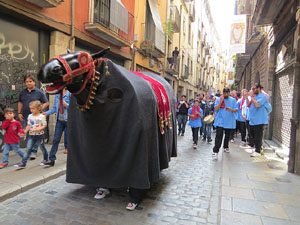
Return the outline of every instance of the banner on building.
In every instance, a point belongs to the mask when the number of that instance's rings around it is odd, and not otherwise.
[[[246,47],[246,15],[236,15],[233,17],[233,21],[231,25],[231,32],[230,43],[230,47],[229,51],[230,55],[233,55],[239,53],[245,53]]]

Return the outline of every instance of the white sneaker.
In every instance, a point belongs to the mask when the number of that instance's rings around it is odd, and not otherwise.
[[[131,210],[132,211],[136,208],[138,204],[130,202],[129,202],[127,206],[126,207],[127,210]]]
[[[224,152],[227,153],[231,152],[230,151],[229,148],[224,148]]]
[[[255,150],[252,154],[249,155],[252,157],[254,157],[261,156],[261,154],[256,152]]]
[[[195,144],[193,144],[193,148],[196,149],[197,149],[197,145]]]
[[[233,138],[230,142],[233,143],[235,142]]]
[[[109,189],[102,188],[98,188],[96,189],[97,193],[94,197],[96,199],[102,199],[108,195],[109,193],[110,195],[110,193]]]
[[[212,156],[212,158],[215,159],[217,159],[218,155],[218,153],[214,153],[213,151]]]

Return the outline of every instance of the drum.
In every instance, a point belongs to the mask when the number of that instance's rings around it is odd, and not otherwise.
[[[204,123],[207,124],[211,124],[214,120],[214,119],[213,115],[207,115],[203,120]]]

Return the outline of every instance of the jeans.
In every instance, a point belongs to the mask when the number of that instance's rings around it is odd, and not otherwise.
[[[52,147],[51,148],[49,156],[49,160],[53,162],[54,161],[56,160],[56,155],[58,148],[59,143],[63,132],[64,132],[64,145],[66,150],[67,148],[67,123],[68,122],[64,121],[57,120],[55,128],[54,138]]]
[[[263,133],[264,126],[265,125],[261,124],[259,125],[250,126],[251,134],[254,140],[255,147],[255,151],[260,154],[262,145]]]
[[[44,140],[42,135],[28,135],[27,146],[26,145],[27,151],[25,155],[25,156],[22,161],[22,162],[25,166],[32,152],[33,147],[36,146],[40,146],[41,149],[43,153],[43,160],[48,161],[48,153],[46,148],[44,144]]]
[[[211,134],[212,124],[203,124],[202,128],[203,126],[203,131],[204,133],[203,138],[206,138],[206,136],[209,140],[211,138]]]
[[[38,144],[34,145],[32,150],[31,153],[33,154],[37,154],[38,148]],[[27,118],[24,118],[24,120],[22,123],[21,121],[23,129],[25,129],[27,125],[28,121]],[[28,142],[28,138],[29,134],[27,132],[26,137],[27,142]]]
[[[215,153],[218,153],[222,143],[223,137],[223,131],[225,131],[225,137],[224,141],[223,148],[229,148],[229,142],[232,132],[234,132],[234,129],[226,129],[222,127],[216,127],[216,134],[215,141],[215,145],[213,149],[214,154]]]
[[[193,140],[193,144],[196,144],[196,146],[198,142],[199,130],[200,127],[194,128],[192,126],[191,130],[192,128]]]
[[[187,122],[188,116],[186,115],[178,114],[178,132],[184,134],[185,132],[185,127]]]
[[[16,152],[23,160],[25,154],[19,147],[19,143],[12,144],[4,143],[3,156],[3,158],[2,162],[8,164],[8,158],[10,149],[13,149],[15,153]]]

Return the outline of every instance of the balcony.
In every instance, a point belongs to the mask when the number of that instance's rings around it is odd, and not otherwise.
[[[257,0],[254,13],[252,17],[252,21],[254,24],[255,25],[268,25],[273,23],[278,15],[282,9],[282,8],[287,1],[285,0],[280,0],[272,1],[272,4],[270,4],[270,1],[264,0]]]
[[[179,33],[180,31],[180,15],[179,11],[176,6],[171,6],[170,9],[170,21],[173,29],[175,33]]]
[[[165,33],[158,29],[154,24],[155,23],[147,23],[143,25],[144,33],[144,41],[140,44],[140,48],[147,54],[145,55],[150,55],[155,57],[158,58],[163,58],[165,55]]]
[[[191,21],[191,22],[195,22],[195,7],[193,3],[191,4],[189,4],[189,17]]]
[[[116,0],[111,0],[109,5],[109,0],[101,0],[97,2],[99,4],[94,5],[94,15],[92,23],[85,24],[85,29],[90,32],[99,37],[119,47],[128,47],[134,39],[134,16]]]
[[[42,8],[51,8],[56,7],[64,1],[62,0],[25,0],[28,2],[38,6]]]
[[[178,57],[176,58],[172,57],[168,57],[167,59],[167,63],[165,68],[165,72],[166,72],[173,75],[178,75],[179,73],[180,58]]]
[[[190,75],[189,71],[189,67],[186,65],[183,66],[182,74],[182,78],[184,79],[188,79],[189,75]]]

